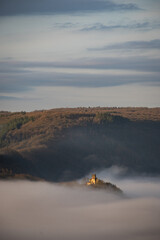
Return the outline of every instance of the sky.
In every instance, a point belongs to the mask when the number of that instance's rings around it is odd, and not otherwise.
[[[95,106],[114,107],[126,107],[131,106],[156,107],[160,107],[160,4],[160,0],[57,0],[0,0],[0,110],[11,111],[29,111],[65,107],[91,107]]]

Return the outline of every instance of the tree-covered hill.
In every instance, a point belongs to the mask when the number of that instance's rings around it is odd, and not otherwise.
[[[160,152],[160,108],[150,109],[146,108],[92,108],[58,109],[38,111],[28,113],[24,112],[19,112],[15,113],[5,112],[0,112],[0,142],[1,146],[0,155],[0,177],[4,178],[8,177],[12,178],[20,176],[22,177],[31,176],[34,178],[40,178],[52,181],[60,181],[76,179],[84,176],[94,169],[106,168],[113,165],[124,166],[128,168],[130,172],[137,172],[155,174],[160,174],[160,164],[159,160]]]

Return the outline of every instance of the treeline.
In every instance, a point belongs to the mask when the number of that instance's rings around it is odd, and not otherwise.
[[[7,123],[2,125],[3,126],[0,132],[0,147],[2,148],[8,146],[13,143],[17,143],[25,139],[29,139],[33,136],[37,138],[36,143],[41,142],[46,138],[48,139],[55,138],[59,136],[63,135],[63,130],[70,128],[83,126],[87,126],[89,127],[94,125],[94,127],[100,127],[100,125],[117,124],[123,122],[130,121],[128,119],[120,116],[115,116],[107,112],[87,113],[73,113],[67,112],[69,113],[50,114],[31,116],[24,116],[25,114],[21,113],[21,117],[16,117],[12,119]],[[19,129],[25,124],[30,121],[34,121],[37,120],[36,127],[29,124],[25,132],[23,130],[19,131],[14,131],[15,129]],[[32,145],[34,146],[34,141]]]
[[[2,127],[0,134],[0,147],[2,147],[6,145],[7,143],[6,144],[6,139],[5,139],[8,132],[12,130],[18,129],[22,128],[20,127],[30,121],[34,121],[35,119],[36,118],[32,116],[30,117],[26,116],[24,117],[16,118],[11,120],[6,124]]]
[[[118,116],[116,116],[111,114],[107,112],[99,112],[97,113],[96,114],[94,119],[94,123],[106,124],[107,123],[118,123],[118,124],[123,122],[127,122],[130,120],[124,117]]]

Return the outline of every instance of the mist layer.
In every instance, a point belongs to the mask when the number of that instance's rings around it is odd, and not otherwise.
[[[159,184],[159,179],[141,181],[141,194],[139,194],[139,182],[134,179],[127,181],[127,179],[118,182],[126,192],[127,197],[122,198],[104,191],[89,191],[84,189],[63,187],[58,185],[39,182],[36,183],[23,181],[21,182],[0,182],[0,190],[1,194],[0,205],[0,238],[5,240],[22,239],[26,240],[31,239],[41,240],[43,239],[47,240],[54,239],[60,240],[65,239],[83,239],[87,240],[91,239],[96,240],[110,239],[117,240],[125,239],[148,240],[158,240],[160,237],[160,200],[157,193]],[[149,182],[152,191],[146,190]]]

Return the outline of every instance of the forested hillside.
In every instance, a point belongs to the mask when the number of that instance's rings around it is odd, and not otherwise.
[[[160,108],[150,109],[146,108],[98,108],[57,109],[38,111],[28,113],[24,112],[19,112],[15,113],[5,112],[0,112],[0,178],[31,178],[35,180],[39,178],[54,181],[60,181],[76,179],[84,176],[92,170],[109,167],[115,165],[127,167],[129,172],[137,172],[153,174],[160,174],[160,164],[159,160],[160,152]]]

